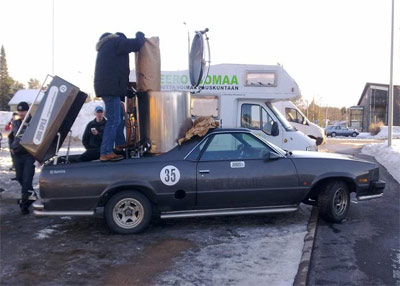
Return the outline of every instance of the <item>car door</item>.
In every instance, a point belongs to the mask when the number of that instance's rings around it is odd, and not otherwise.
[[[204,208],[220,208],[243,207],[289,205],[297,204],[300,199],[297,191],[298,181],[296,170],[291,160],[283,156],[278,159],[266,159],[273,149],[260,140],[254,134],[238,132],[234,133],[219,133],[211,137],[205,146],[197,166],[197,206]]]

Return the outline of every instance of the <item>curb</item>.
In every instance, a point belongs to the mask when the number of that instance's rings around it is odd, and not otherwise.
[[[308,232],[304,239],[304,244],[301,258],[297,273],[294,280],[293,285],[296,286],[303,286],[307,285],[307,281],[310,264],[313,248],[315,236],[316,229],[318,221],[318,207],[313,206],[310,218],[308,224],[307,228]]]

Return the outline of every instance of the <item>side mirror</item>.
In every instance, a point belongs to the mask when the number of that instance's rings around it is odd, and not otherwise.
[[[277,122],[274,122],[272,125],[271,131],[271,135],[274,136],[278,136],[279,134],[279,127]]]
[[[267,153],[265,157],[265,161],[276,160],[280,159],[281,157],[280,155],[272,151],[271,151]]]

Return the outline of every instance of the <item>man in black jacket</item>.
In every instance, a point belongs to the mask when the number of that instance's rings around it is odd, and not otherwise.
[[[110,34],[112,33],[106,33],[101,36],[96,46],[97,54],[94,81],[94,86],[97,97],[102,97],[105,104],[107,122],[104,133],[100,154],[100,161],[115,161],[123,159],[124,157],[113,152],[114,143],[117,149],[126,144],[123,132],[124,122],[123,117],[123,113],[120,102],[120,98],[124,98],[126,94],[129,81],[129,75],[130,71],[129,64],[129,53],[139,51],[145,42],[145,38],[143,32],[137,32],[135,39],[128,39],[123,33]]]
[[[100,156],[100,149],[102,142],[103,135],[107,120],[104,117],[104,110],[102,106],[97,106],[95,109],[95,119],[89,122],[86,127],[83,136],[82,142],[86,150],[80,157],[81,161],[87,161],[98,160]]]
[[[24,102],[20,102],[17,106],[18,116],[19,114],[19,119],[13,121],[12,126],[12,130],[11,132],[14,139],[11,144],[11,151],[14,155],[14,161],[16,172],[16,179],[21,186],[21,199],[19,203],[21,209],[21,213],[24,215],[29,214],[29,207],[37,198],[32,185],[33,178],[35,171],[35,166],[34,164],[35,160],[23,147],[20,143],[21,138],[23,133],[25,132],[26,126],[23,126],[21,132],[17,137],[16,135],[29,109],[28,103]],[[30,117],[26,120],[27,124],[30,120]]]

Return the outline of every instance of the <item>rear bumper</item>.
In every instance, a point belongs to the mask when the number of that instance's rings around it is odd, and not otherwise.
[[[379,180],[371,183],[369,187],[364,189],[360,189],[357,193],[357,199],[361,201],[364,200],[366,200],[378,198],[383,196],[383,191],[385,187],[386,184],[385,181]]]
[[[41,198],[33,203],[33,212],[35,216],[85,216],[93,216],[95,213],[95,211],[46,211],[42,202]]]

